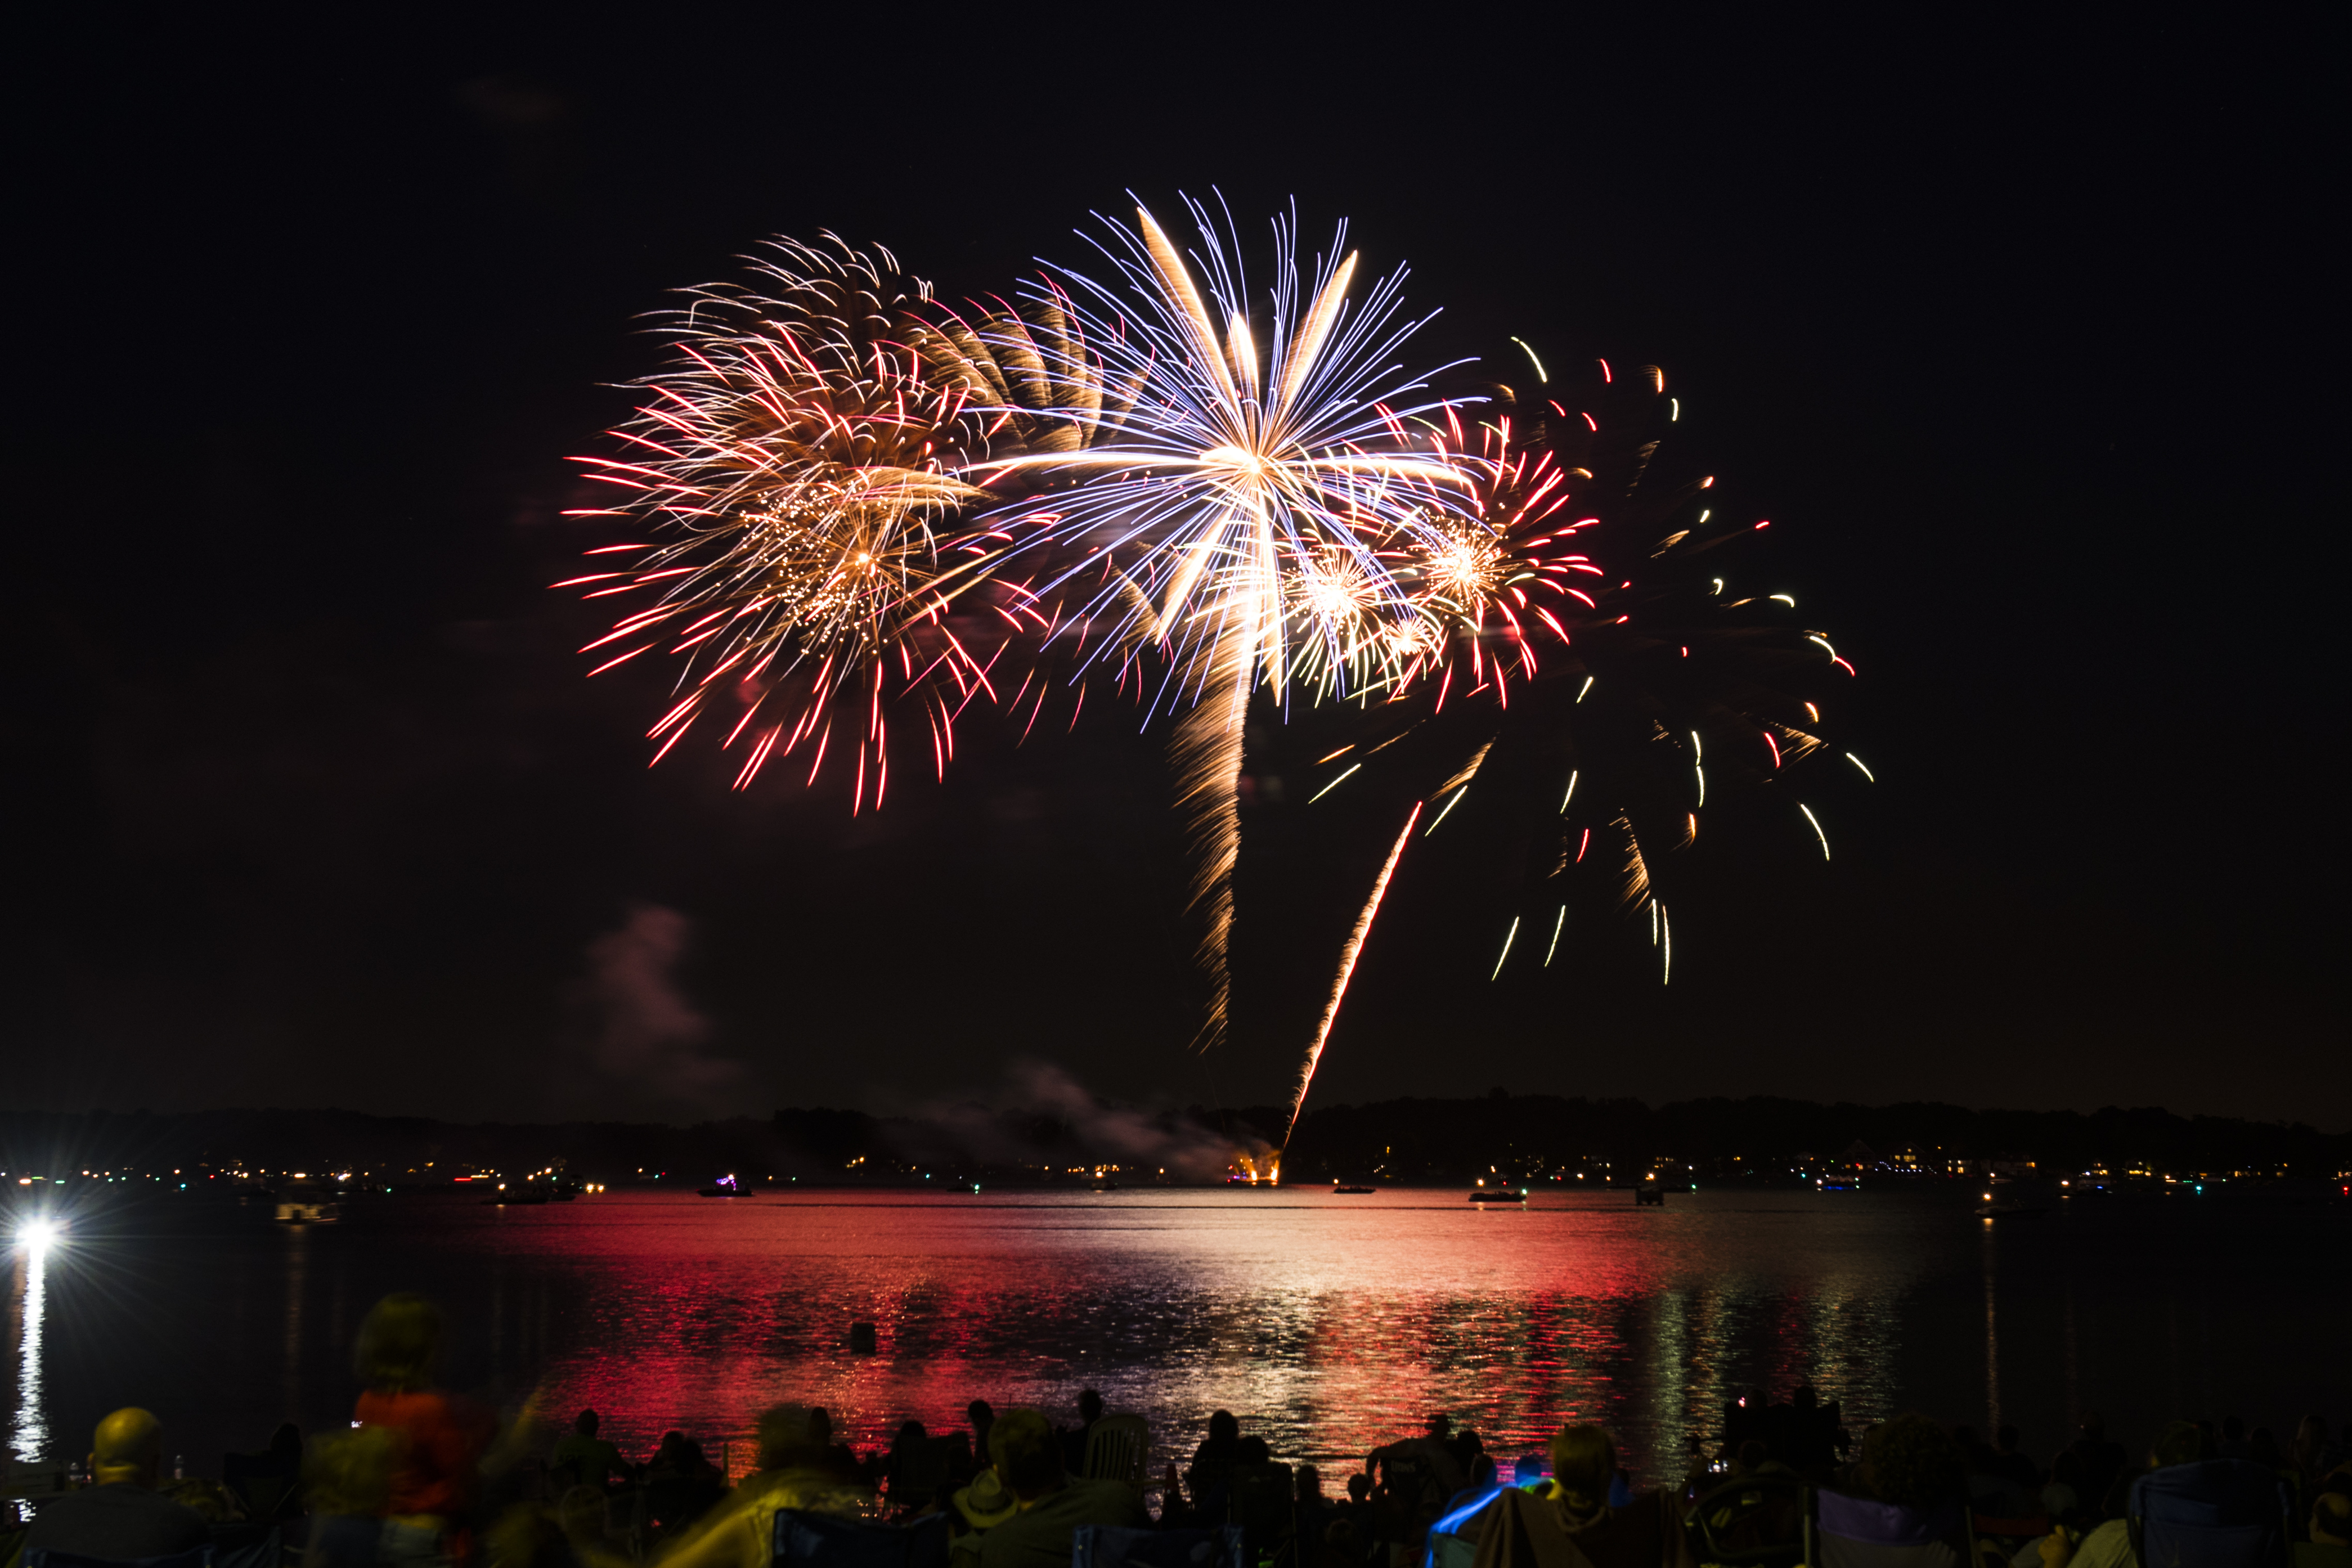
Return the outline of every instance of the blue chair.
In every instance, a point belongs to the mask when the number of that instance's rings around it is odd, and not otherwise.
[[[2133,1542],[2143,1568],[2283,1568],[2287,1560],[2289,1503],[2285,1490],[2275,1471],[2245,1459],[2216,1459],[2158,1469],[2133,1482],[2127,1511]]]
[[[1957,1499],[1946,1509],[1923,1513],[1875,1500],[1822,1490],[1816,1493],[1805,1521],[1806,1550],[1803,1561],[1812,1568],[1973,1568],[1977,1554],[1967,1511]]]
[[[772,1564],[797,1568],[947,1568],[950,1535],[949,1521],[944,1514],[929,1516],[908,1526],[884,1525],[786,1509],[776,1513],[772,1539]]]
[[[1242,1528],[1231,1524],[1213,1529],[1159,1531],[1101,1525],[1081,1525],[1074,1531],[1072,1568],[1244,1568]]]
[[[28,1549],[22,1553],[22,1568],[213,1568],[213,1548],[208,1542],[183,1552],[136,1560],[109,1560],[41,1549]]]

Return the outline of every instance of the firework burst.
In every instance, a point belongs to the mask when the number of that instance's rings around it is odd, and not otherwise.
[[[948,601],[933,587],[942,570],[943,531],[986,493],[947,472],[949,463],[985,436],[967,387],[929,367],[898,331],[929,293],[885,251],[859,252],[829,236],[819,246],[779,241],[756,270],[757,287],[707,285],[660,320],[677,354],[673,365],[640,384],[647,396],[619,436],[627,456],[583,458],[591,477],[623,491],[622,504],[583,514],[634,517],[656,538],[642,546],[606,547],[621,569],[571,580],[595,597],[632,591],[646,601],[590,649],[616,649],[597,673],[658,648],[680,658],[677,698],[649,732],[664,755],[714,708],[727,714],[727,745],[746,747],[737,786],[747,786],[771,758],[808,748],[812,780],[840,730],[856,770],[852,806],[882,800],[888,775],[887,701],[903,690],[923,691],[942,766],[952,713],[987,677],[945,621]]]
[[[1092,407],[1069,402],[1044,412],[1087,425],[1091,439],[1064,450],[1029,452],[987,465],[984,484],[1031,475],[1044,493],[1000,515],[1018,558],[1040,562],[1035,591],[1074,604],[1073,622],[1115,629],[1097,647],[1158,654],[1161,678],[1151,706],[1181,713],[1171,748],[1197,866],[1192,904],[1203,925],[1198,956],[1213,994],[1199,1044],[1214,1045],[1225,1030],[1244,719],[1251,692],[1262,680],[1281,694],[1297,673],[1328,694],[1378,684],[1380,669],[1421,643],[1420,611],[1370,540],[1412,533],[1465,486],[1456,466],[1417,449],[1403,421],[1441,405],[1394,358],[1421,322],[1403,318],[1396,277],[1351,296],[1358,263],[1341,233],[1309,274],[1301,267],[1295,222],[1276,221],[1271,285],[1264,299],[1253,297],[1236,235],[1197,204],[1187,203],[1201,245],[1189,260],[1147,210],[1098,242],[1111,281],[1061,268],[1029,296],[1030,312],[1068,324],[1040,358],[1043,376],[1063,383],[1118,386],[1120,395]]]

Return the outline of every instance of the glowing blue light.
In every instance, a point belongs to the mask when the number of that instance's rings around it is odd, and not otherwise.
[[[1456,1532],[1458,1527],[1468,1522],[1491,1503],[1503,1489],[1499,1483],[1483,1491],[1470,1501],[1433,1521],[1428,1528],[1430,1537]],[[1435,1554],[1433,1544],[1424,1551],[1422,1568],[1433,1568]]]

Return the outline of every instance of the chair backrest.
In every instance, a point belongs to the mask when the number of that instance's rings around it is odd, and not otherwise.
[[[1828,1490],[1819,1490],[1808,1513],[1805,1563],[1812,1568],[1971,1568],[1977,1558],[1966,1509],[1957,1503],[1933,1513],[1924,1513],[1885,1502]]]
[[[2287,1557],[2289,1499],[2275,1472],[2247,1459],[2217,1459],[2157,1469],[2133,1482],[2127,1511],[2133,1541],[2143,1568],[2283,1568]]]
[[[796,1568],[947,1568],[950,1534],[947,1515],[935,1514],[907,1526],[884,1525],[786,1509],[777,1511],[772,1528],[771,1563]]]
[[[2021,1543],[2029,1540],[2037,1540],[2050,1531],[2053,1523],[2048,1514],[2040,1512],[2018,1517],[1997,1517],[1974,1509],[1970,1511],[1970,1528],[1980,1542],[1990,1538],[1998,1538]]]
[[[275,1520],[299,1511],[294,1506],[299,1486],[300,1455],[268,1452],[260,1454],[225,1453],[222,1458],[222,1479],[224,1486],[242,1500],[248,1518],[257,1521]]]
[[[1696,1561],[1713,1564],[1794,1564],[1805,1560],[1806,1487],[1801,1476],[1759,1475],[1735,1479],[1710,1488],[1691,1503],[1684,1524]]]
[[[1238,1526],[1227,1525],[1213,1529],[1160,1531],[1101,1525],[1080,1525],[1073,1533],[1072,1568],[1244,1568],[1243,1532]]]
[[[137,1560],[110,1560],[43,1549],[27,1549],[22,1554],[23,1568],[212,1568],[213,1546],[207,1542],[182,1552]]]
[[[1146,1419],[1139,1415],[1107,1415],[1095,1422],[1088,1433],[1082,1466],[1084,1479],[1120,1480],[1140,1491],[1145,1483],[1149,1449],[1149,1427]]]
[[[1424,1557],[1425,1568],[1473,1568],[1477,1550],[1477,1542],[1455,1533],[1433,1531],[1428,1535]]]

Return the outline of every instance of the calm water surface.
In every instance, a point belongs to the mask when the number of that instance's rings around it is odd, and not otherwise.
[[[1347,1463],[1443,1409],[1512,1456],[1571,1417],[1605,1422],[1640,1469],[1663,1477],[1738,1392],[1811,1381],[1856,1421],[1914,1406],[1956,1420],[2023,1426],[2029,1450],[2046,1453],[2090,1406],[2128,1440],[2174,1415],[2240,1415],[2284,1433],[2306,1408],[2344,1418],[2352,1393],[2343,1345],[2352,1207],[2225,1199],[2075,1200],[2042,1220],[1973,1220],[1963,1194],[1696,1193],[1638,1211],[1627,1194],[1541,1195],[1525,1209],[1475,1209],[1454,1189],[1350,1196],[1292,1189],[968,1196],[844,1193],[720,1202],[639,1191],[515,1210],[431,1197],[355,1206],[344,1225],[288,1228],[214,1211],[81,1230],[44,1252],[16,1247],[9,1275],[10,1448],[20,1458],[79,1456],[96,1416],[125,1403],[154,1407],[193,1469],[214,1471],[222,1449],[258,1448],[281,1418],[319,1429],[348,1418],[352,1330],[371,1301],[394,1288],[426,1291],[454,1320],[448,1382],[513,1407],[534,1391],[559,1417],[593,1404],[625,1450],[643,1451],[675,1426],[743,1472],[756,1412],[785,1398],[825,1405],[854,1444],[875,1445],[910,1416],[938,1432],[961,1426],[967,1401],[1039,1405],[1066,1421],[1083,1386],[1152,1420],[1156,1464],[1195,1443],[1209,1410],[1229,1407],[1286,1458]],[[851,1354],[848,1324],[876,1322],[879,1354]]]

